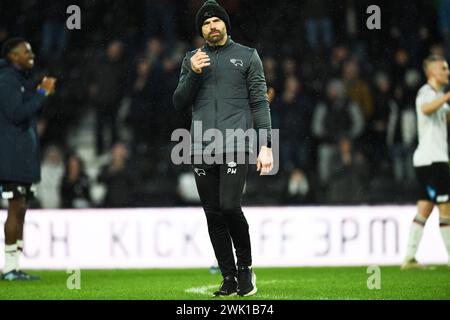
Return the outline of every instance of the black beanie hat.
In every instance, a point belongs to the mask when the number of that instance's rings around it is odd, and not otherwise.
[[[224,21],[227,29],[227,33],[229,34],[231,29],[229,16],[225,9],[219,5],[216,1],[212,0],[206,0],[203,5],[198,11],[195,19],[197,30],[203,38],[202,31],[202,26],[204,21],[212,17],[217,17]]]

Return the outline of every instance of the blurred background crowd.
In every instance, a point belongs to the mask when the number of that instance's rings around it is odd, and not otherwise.
[[[258,177],[255,169],[250,171],[244,197],[244,205],[395,203],[415,202],[416,184],[412,163],[412,154],[417,143],[415,97],[417,90],[424,83],[421,60],[430,53],[450,56],[450,0],[398,0],[381,3],[381,30],[369,30],[366,25],[368,6],[377,2],[364,0],[327,0],[279,1],[219,0],[229,13],[231,20],[231,36],[234,41],[257,48],[263,62],[267,84],[276,92],[271,107],[273,127],[280,129],[280,171],[276,176]],[[177,84],[182,60],[186,52],[202,46],[204,40],[195,34],[194,17],[203,0],[153,0],[117,1],[95,0],[72,1],[62,0],[1,0],[0,5],[0,44],[9,37],[22,36],[29,40],[37,56],[35,72],[36,80],[46,74],[58,77],[57,92],[40,117],[39,128],[42,144],[42,179],[34,206],[46,208],[127,207],[195,205],[199,203],[192,171],[189,165],[174,166],[170,161],[171,133],[175,128],[189,128],[190,114],[174,111],[171,97]],[[66,30],[67,6],[77,4],[81,9],[81,30]]]

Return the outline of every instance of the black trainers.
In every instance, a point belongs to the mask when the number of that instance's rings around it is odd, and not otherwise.
[[[3,273],[1,276],[1,280],[10,281],[17,281],[22,280],[21,276],[18,274],[16,270],[13,270],[6,273]]]
[[[257,292],[256,281],[256,275],[255,275],[250,267],[239,267],[238,270],[238,295],[241,296],[249,296],[253,295]]]
[[[20,280],[27,281],[31,281],[40,280],[40,278],[39,276],[31,275],[20,270],[17,270],[16,273],[19,276]]]
[[[235,296],[237,293],[237,282],[236,277],[235,277],[231,275],[225,277],[218,291],[214,292],[213,296],[215,297],[226,296]]]

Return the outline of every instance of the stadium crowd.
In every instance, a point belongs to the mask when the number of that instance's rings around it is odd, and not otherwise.
[[[241,43],[257,48],[263,62],[268,87],[275,89],[275,97],[271,105],[273,127],[280,129],[280,170],[277,175],[260,178],[255,171],[249,174],[244,200],[247,205],[374,203],[405,203],[415,201],[416,184],[411,158],[416,144],[415,96],[424,79],[421,68],[421,60],[431,52],[450,57],[450,1],[395,0],[381,5],[381,30],[368,30],[366,23],[369,14],[365,11],[372,1],[358,0],[251,1],[247,0],[219,0],[231,16],[231,37]],[[47,73],[59,78],[56,94],[41,116],[39,127],[42,144],[42,181],[35,206],[46,208],[121,207],[187,205],[198,203],[193,177],[187,165],[175,166],[170,162],[171,133],[175,128],[189,128],[190,114],[174,111],[172,98],[185,52],[201,46],[204,42],[194,31],[194,14],[203,1],[139,0],[130,4],[125,1],[87,0],[77,2],[81,9],[81,30],[67,30],[65,26],[70,1],[36,0],[1,0],[0,5],[0,44],[12,35],[28,38],[37,54],[36,79]],[[88,114],[92,114],[93,157],[83,158],[79,151],[85,142],[71,139]],[[259,178],[267,181],[266,188],[258,188]],[[93,197],[96,187],[101,186],[105,192]],[[88,168],[98,166],[94,174]]]

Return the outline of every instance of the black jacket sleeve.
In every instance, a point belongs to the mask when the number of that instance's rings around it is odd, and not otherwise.
[[[267,97],[267,88],[262,63],[260,57],[255,49],[251,58],[247,76],[247,86],[249,94],[250,108],[252,112],[253,116],[254,125],[257,130],[264,129],[267,134],[267,143],[270,148],[271,144],[271,132],[272,128],[270,111],[268,98]],[[264,137],[264,134],[260,136]]]
[[[186,109],[192,105],[194,101],[199,89],[201,85],[201,74],[198,74],[193,71],[190,66],[190,57],[187,53],[182,64],[181,72],[178,85],[173,95],[173,102],[175,109],[183,110]]]
[[[19,81],[9,80],[0,83],[0,96],[2,99],[0,102],[0,109],[4,114],[6,118],[14,124],[18,124],[27,120],[35,116],[37,112],[41,109],[47,97],[37,93],[31,98],[24,103],[21,90],[21,85]]]

